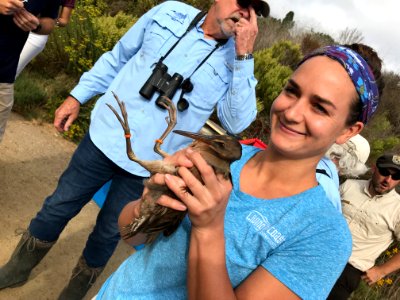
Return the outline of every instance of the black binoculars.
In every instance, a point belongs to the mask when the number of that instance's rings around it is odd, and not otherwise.
[[[166,108],[160,103],[164,102],[162,95],[172,99],[178,89],[180,88],[183,81],[183,77],[178,73],[174,73],[173,76],[168,74],[168,68],[166,65],[159,61],[155,66],[152,73],[148,79],[141,88],[139,92],[145,99],[150,100],[153,96],[156,91],[160,93],[160,96],[156,100],[156,105],[162,108]],[[181,97],[180,101],[178,101],[178,110],[182,111],[186,109],[189,105],[187,101]],[[188,92],[190,90],[182,88],[184,92]],[[191,86],[192,90],[194,88]],[[189,80],[190,86],[191,84]]]

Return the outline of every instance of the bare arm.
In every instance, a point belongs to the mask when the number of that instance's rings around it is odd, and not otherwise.
[[[400,269],[400,253],[398,253],[392,257],[382,265],[372,267],[372,268],[366,271],[364,275],[362,275],[362,279],[367,283],[371,285],[377,282],[377,281],[393,272],[394,272]]]
[[[58,19],[58,26],[63,27],[67,26],[70,20],[70,18],[72,14],[73,8],[69,7],[62,6]]]
[[[221,123],[226,130],[234,134],[239,133],[246,129],[256,117],[257,112],[256,103],[255,87],[257,82],[254,76],[254,59],[250,59],[244,61],[234,60],[234,66],[228,90],[224,97],[224,101],[218,101],[217,111],[218,117]],[[253,54],[255,40],[258,32],[257,18],[253,8],[249,6],[249,18],[242,18],[236,23],[235,32],[235,49],[236,55]]]
[[[299,299],[296,295],[278,280],[263,268],[259,266],[236,290],[232,287],[226,267],[224,227],[225,210],[231,189],[231,183],[220,176],[216,175],[199,154],[191,152],[189,157],[200,171],[204,181],[204,185],[197,180],[186,168],[179,168],[180,178],[169,175],[165,175],[165,181],[170,189],[182,200],[187,207],[192,225],[188,262],[188,289],[189,299],[279,299]],[[159,204],[166,204],[168,200],[164,196],[159,199]],[[183,187],[189,188],[193,195],[187,192]]]

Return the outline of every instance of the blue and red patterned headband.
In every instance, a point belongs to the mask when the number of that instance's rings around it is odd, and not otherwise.
[[[334,45],[335,46],[328,46],[317,49],[304,57],[298,65],[300,65],[311,57],[322,55],[326,56],[339,62],[344,67],[351,79],[362,103],[362,112],[359,118],[365,125],[372,116],[377,108],[379,97],[379,91],[373,74],[367,62],[356,52],[346,47]]]

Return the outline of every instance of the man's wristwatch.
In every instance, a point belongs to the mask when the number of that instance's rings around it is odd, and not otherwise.
[[[242,55],[237,55],[236,58],[236,60],[241,60],[239,61],[253,59],[253,54],[249,53],[246,53]]]
[[[42,25],[39,23],[37,27],[33,30],[30,30],[34,33],[36,33],[40,32],[41,28],[42,30]]]
[[[60,27],[60,22],[58,17],[55,22],[55,25],[58,27]]]

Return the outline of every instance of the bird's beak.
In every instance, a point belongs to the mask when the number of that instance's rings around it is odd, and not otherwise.
[[[211,144],[212,140],[216,137],[215,136],[209,135],[205,135],[197,133],[195,133],[179,130],[174,130],[173,132],[177,134],[191,138],[195,140],[201,141],[208,144]]]

